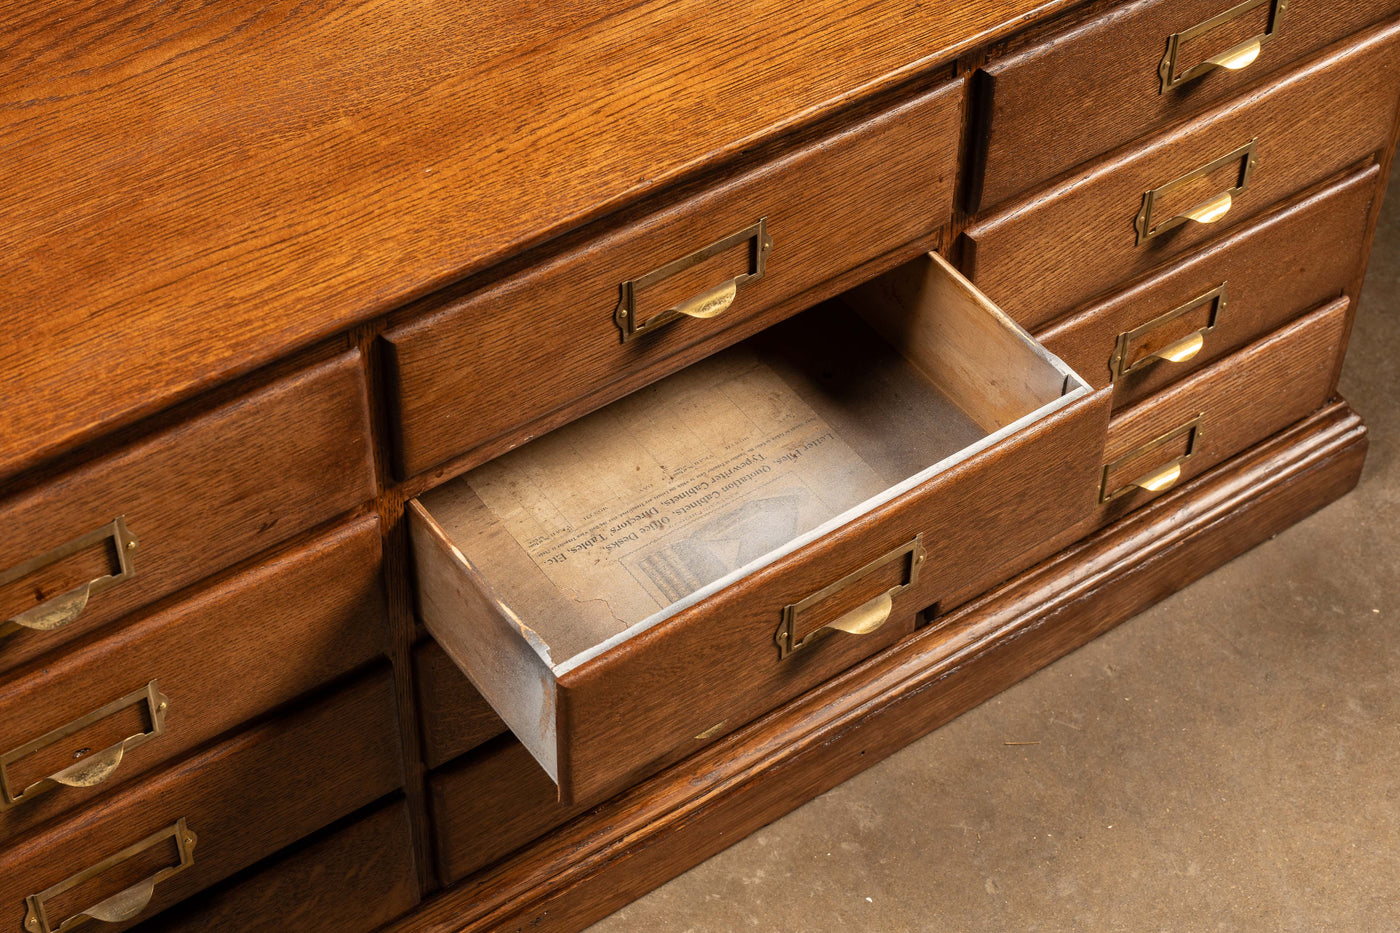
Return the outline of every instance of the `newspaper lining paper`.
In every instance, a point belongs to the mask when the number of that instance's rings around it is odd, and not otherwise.
[[[749,351],[726,353],[690,368],[661,390],[655,386],[474,470],[467,478],[473,490],[549,581],[578,604],[601,600],[621,631],[880,492],[888,484],[775,372]]]

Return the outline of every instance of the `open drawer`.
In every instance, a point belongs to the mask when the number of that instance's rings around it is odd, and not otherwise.
[[[818,306],[433,490],[409,504],[422,617],[429,630],[554,780],[564,803],[598,800],[788,700],[909,633],[945,599],[994,583],[1053,537],[1092,513],[1110,402],[1039,345],[938,256],[929,254],[826,305]]]

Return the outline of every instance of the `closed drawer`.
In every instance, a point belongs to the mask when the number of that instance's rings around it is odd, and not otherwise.
[[[196,747],[250,719],[362,665],[382,653],[385,640],[378,521],[372,516],[339,528],[291,552],[276,557],[41,666],[32,665],[0,680],[0,838],[10,837]]]
[[[980,207],[991,207],[1133,139],[1242,91],[1248,84],[1400,10],[1400,0],[1138,0],[991,63],[978,78],[985,105]]]
[[[241,877],[207,891],[149,920],[141,928],[142,933],[278,933],[325,930],[337,933],[368,933],[408,911],[419,902],[419,884],[413,858],[407,806],[400,799],[308,842]]]
[[[388,331],[386,356],[394,385],[400,472],[412,475],[518,429],[600,392],[586,407],[597,407],[680,365],[675,355],[704,341],[709,352],[739,336],[719,333],[837,275],[936,230],[950,220],[962,112],[963,82],[945,85],[910,102],[651,215],[551,262],[424,318]],[[679,307],[714,320],[669,314]],[[645,326],[634,337],[622,339],[634,322]]]
[[[519,742],[508,736],[481,748],[466,759],[431,773],[428,782],[430,811],[433,824],[438,867],[443,884],[453,883],[509,854],[582,812],[585,806],[559,804],[555,785]]]
[[[1105,425],[1108,393],[1095,393],[976,292],[941,258],[930,254],[828,305],[820,306],[412,501],[410,518],[423,619],[431,633],[553,778],[565,803],[595,799],[728,732],[913,630],[921,611],[1093,512],[1093,496],[1077,482],[1091,481]]]
[[[974,225],[968,232],[967,260],[972,280],[1023,325],[1034,329],[1220,234],[1221,230],[1257,214],[1382,149],[1389,141],[1400,87],[1399,24],[1390,24],[1279,79],[1133,150],[1089,168],[1058,187]]]
[[[1116,416],[1111,423],[1104,467],[1099,478],[1099,524],[1107,524],[1180,483],[1189,480],[1318,410],[1331,396],[1333,372],[1344,349],[1348,299],[1339,299]]]
[[[112,921],[102,929],[123,929],[246,867],[401,786],[401,766],[392,684],[386,673],[365,678],[313,706],[256,727],[166,769],[58,823],[6,846],[0,853],[0,904],[15,926],[31,933],[49,933],[82,914]]]
[[[0,613],[0,672],[271,546],[366,500],[374,492],[366,395],[360,354],[351,353],[271,384],[227,404],[18,493],[0,504]]]
[[[1200,252],[1120,294],[1037,335],[1039,341],[1097,387],[1113,385],[1115,408],[1130,405],[1266,334],[1303,313],[1343,294],[1356,271],[1381,171],[1373,165],[1215,243]]]
[[[506,731],[506,727],[457,666],[437,642],[428,640],[416,646],[414,653],[414,669],[425,764],[430,768],[434,768],[471,750]]]

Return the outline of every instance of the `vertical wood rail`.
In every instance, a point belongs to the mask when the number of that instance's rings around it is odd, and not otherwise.
[[[392,666],[404,771],[404,794],[409,810],[411,834],[420,892],[423,896],[436,887],[426,800],[426,769],[422,748],[411,650],[416,637],[413,594],[408,563],[407,527],[403,520],[405,498],[393,482],[388,409],[389,402],[378,337],[384,328],[384,317],[350,331],[347,338],[350,346],[360,348],[365,363],[371,416],[371,432],[377,494],[373,504],[380,523],[387,630],[386,651]]]

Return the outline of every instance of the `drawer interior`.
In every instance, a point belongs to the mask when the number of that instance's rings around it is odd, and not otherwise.
[[[933,256],[801,314],[421,495],[413,505],[415,547],[445,549],[456,563],[450,594],[423,573],[430,561],[419,560],[424,621],[495,709],[549,768],[551,729],[530,740],[552,710],[551,680],[919,485],[1090,390],[1086,384],[971,287],[942,257]]]

